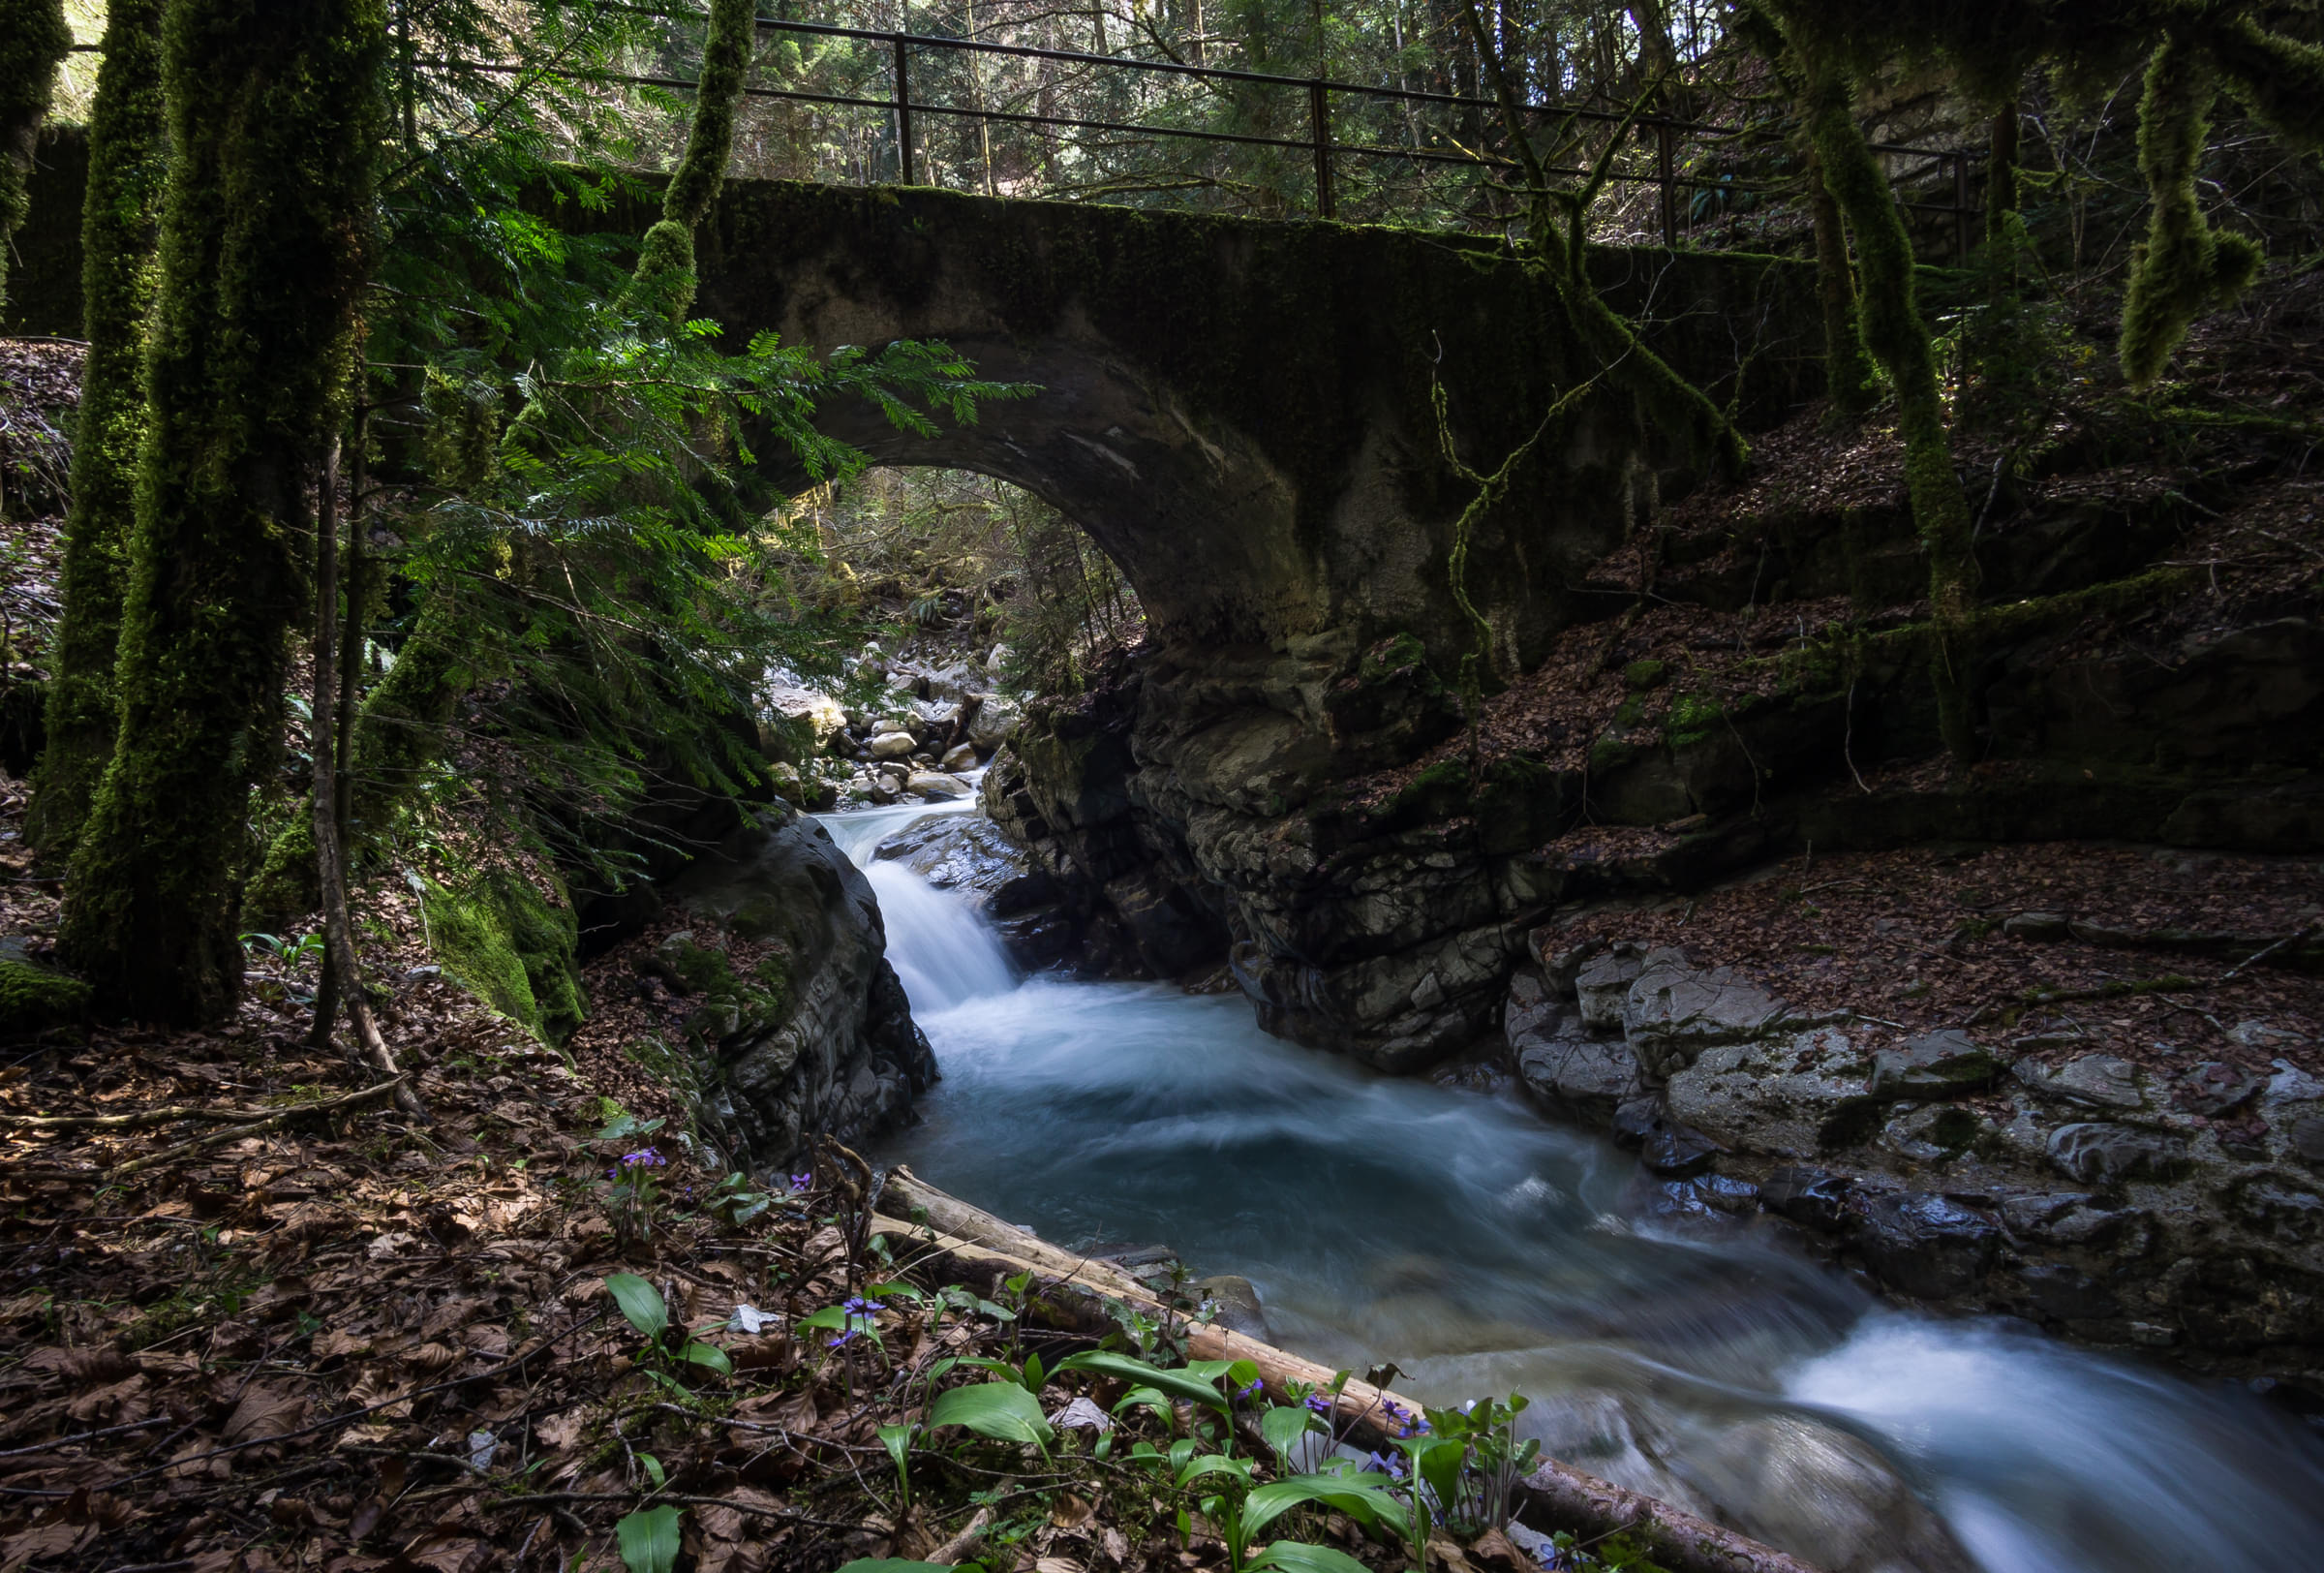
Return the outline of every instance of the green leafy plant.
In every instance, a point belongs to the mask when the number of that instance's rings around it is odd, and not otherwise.
[[[929,1429],[933,1432],[953,1424],[996,1440],[1032,1444],[1047,1452],[1055,1440],[1055,1434],[1042,1410],[1038,1398],[1018,1381],[999,1380],[948,1390],[938,1395],[929,1410]]]
[[[734,1367],[723,1351],[686,1333],[672,1324],[662,1296],[649,1281],[633,1274],[612,1274],[601,1281],[627,1319],[648,1341],[648,1351],[663,1364],[700,1367],[723,1375],[731,1375]]]

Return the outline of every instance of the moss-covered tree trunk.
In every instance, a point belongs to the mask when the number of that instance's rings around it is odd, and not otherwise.
[[[1918,309],[1911,245],[1884,174],[1853,116],[1851,79],[1825,43],[1795,23],[1787,34],[1805,74],[1808,127],[1823,175],[1855,241],[1866,345],[1887,373],[1897,401],[1911,508],[1928,558],[1934,638],[1932,670],[1944,744],[1957,759],[1973,757],[1974,740],[1968,683],[1973,615],[1975,573],[1970,510],[1953,460],[1947,419],[1929,332]]]
[[[2148,238],[2133,261],[2118,351],[2123,371],[2133,387],[2145,387],[2159,378],[2196,317],[2234,301],[2256,274],[2262,257],[2257,246],[2245,236],[2215,231],[2202,214],[2194,184],[2218,87],[2218,71],[2211,53],[2197,45],[2172,39],[2156,51],[2147,74],[2139,115],[2139,164],[2151,189],[2152,214]]]
[[[163,40],[171,151],[147,388],[150,415],[121,638],[119,738],[70,867],[60,945],[112,1014],[166,1021],[208,1020],[232,1006],[243,963],[235,923],[253,777],[279,744],[288,634],[306,601],[307,478],[341,415],[352,366],[368,256],[384,15],[382,0],[171,0]]]
[[[72,499],[61,576],[62,601],[46,698],[45,750],[37,769],[26,835],[46,857],[60,863],[69,856],[113,748],[117,712],[113,682],[145,420],[143,375],[146,328],[157,279],[156,244],[167,170],[161,47],[162,0],[111,0],[89,131],[89,171],[82,219],[84,333],[88,341],[72,463]]]
[[[61,0],[0,0],[0,301],[6,300],[8,267],[14,234],[30,210],[26,181],[33,165],[39,130],[50,104],[57,70],[72,46],[72,36]]]

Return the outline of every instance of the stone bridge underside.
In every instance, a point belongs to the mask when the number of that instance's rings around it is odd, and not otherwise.
[[[1078,700],[1040,706],[987,783],[988,807],[1059,886],[1063,910],[1044,921],[1078,932],[1086,965],[1177,975],[1227,961],[1268,1028],[1400,1070],[1428,1063],[1489,1026],[1519,937],[1542,910],[1511,823],[1480,830],[1472,815],[1407,829],[1331,809],[1333,781],[1411,759],[1458,725],[1446,681],[1472,641],[1447,576],[1454,526],[1475,492],[1443,459],[1430,387],[1441,378],[1452,440],[1467,467],[1489,473],[1538,430],[1557,399],[1600,373],[1540,284],[1490,245],[1426,233],[989,200],[939,193],[733,182],[700,242],[701,310],[737,333],[768,328],[819,349],[941,339],[992,378],[1036,388],[930,438],[899,433],[870,409],[826,406],[826,427],[885,462],[972,469],[1026,487],[1089,531],[1134,583],[1157,638],[1130,670]],[[1622,539],[1650,496],[1690,482],[1701,457],[1607,380],[1559,416],[1495,510],[1475,523],[1468,589],[1489,622],[1500,670],[1531,666],[1581,609],[1570,585]],[[1820,385],[1811,279],[1800,265],[1757,258],[1612,250],[1596,259],[1603,288],[1663,355],[1752,423],[1779,416]]]
[[[1596,372],[1539,286],[1488,245],[1421,232],[986,199],[936,192],[735,181],[700,239],[700,311],[736,332],[773,327],[794,344],[877,347],[896,338],[942,339],[994,380],[1031,384],[1038,391],[926,440],[899,432],[863,404],[826,409],[825,425],[886,462],[965,468],[1023,485],[1085,527],[1122,567],[1162,635],[1176,642],[1268,643],[1331,630],[1414,632],[1441,659],[1465,639],[1445,569],[1452,525],[1471,493],[1442,463],[1428,394],[1432,372],[1443,378],[1460,458],[1486,472],[1532,433],[1549,403]],[[1616,541],[1649,470],[1683,476],[1695,457],[1640,429],[1626,398],[1584,399],[1475,540],[1471,594],[1493,623],[1505,658],[1529,663],[1563,618],[1566,582]],[[1766,259],[1639,251],[1601,258],[1610,295],[1656,320],[1650,340],[1724,400],[1750,355],[1747,395],[1760,409],[1789,404],[1818,376],[1800,270]]]

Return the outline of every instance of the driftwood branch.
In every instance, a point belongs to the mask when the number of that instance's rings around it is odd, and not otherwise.
[[[89,1130],[125,1130],[189,1121],[223,1123],[254,1121],[267,1117],[271,1110],[172,1105],[121,1115],[88,1116],[51,1116],[0,1114],[0,1126],[24,1129]]]
[[[1123,1300],[1146,1310],[1167,1310],[1156,1296],[1116,1265],[1063,1250],[924,1183],[902,1167],[890,1175],[883,1200],[920,1215],[913,1221],[875,1216],[872,1224],[917,1277],[935,1270],[942,1281],[993,1285],[1002,1279],[1031,1273],[1028,1315],[1093,1339],[1116,1330],[1106,1303]],[[1624,1533],[1671,1573],[1819,1573],[1809,1563],[1649,1496],[1611,1485],[1563,1464],[1544,1460],[1521,1485],[1522,1499],[1544,1521],[1587,1540]],[[1294,1384],[1328,1394],[1338,1373],[1225,1328],[1198,1323],[1187,1328],[1186,1346],[1193,1359],[1250,1360],[1271,1397],[1285,1403]],[[1365,1446],[1386,1447],[1397,1426],[1386,1390],[1352,1378],[1338,1390],[1333,1434]]]

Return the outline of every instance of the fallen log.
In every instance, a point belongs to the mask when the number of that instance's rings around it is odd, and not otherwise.
[[[1003,1280],[1028,1274],[1027,1310],[1043,1325],[1093,1339],[1117,1330],[1107,1302],[1118,1301],[1162,1317],[1184,1317],[1114,1264],[1064,1250],[938,1189],[900,1167],[887,1180],[882,1205],[902,1204],[917,1216],[910,1219],[875,1215],[871,1232],[889,1241],[906,1271],[993,1292]],[[1544,1457],[1518,1489],[1538,1527],[1570,1531],[1587,1543],[1620,1533],[1671,1573],[1819,1573],[1805,1561],[1670,1505]],[[1182,1326],[1190,1358],[1250,1361],[1271,1399],[1294,1403],[1293,1390],[1330,1393],[1338,1373],[1243,1335],[1209,1323],[1188,1322]],[[1381,1388],[1350,1377],[1336,1393],[1332,1434],[1355,1445],[1387,1450],[1412,1406],[1403,1405]]]

